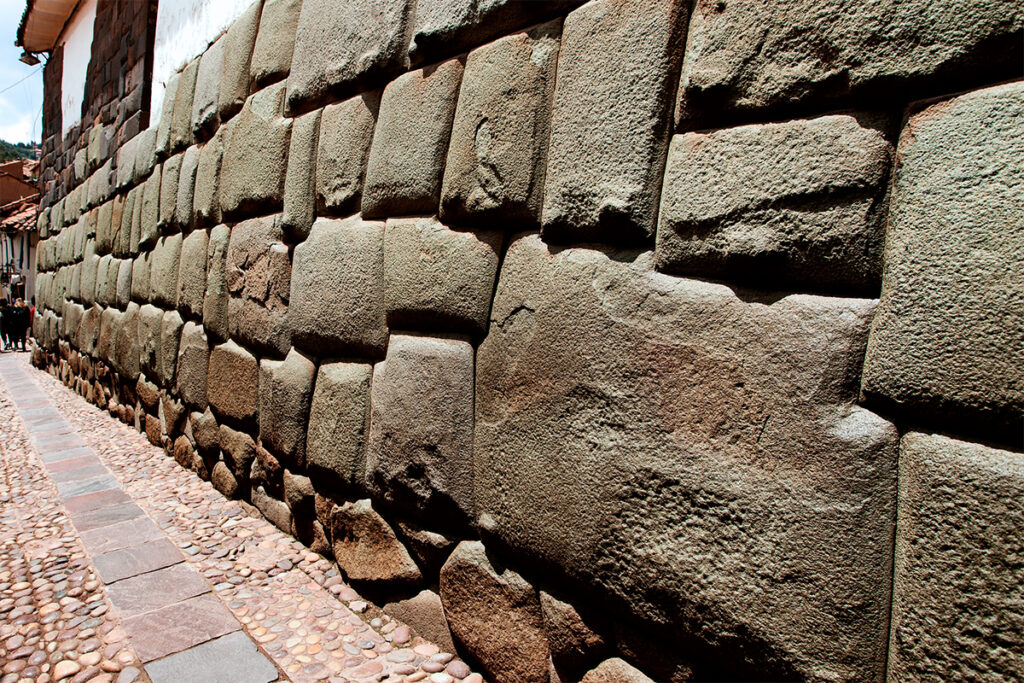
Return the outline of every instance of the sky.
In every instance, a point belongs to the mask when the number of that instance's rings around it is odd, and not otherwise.
[[[43,92],[42,69],[46,55],[39,55],[41,63],[30,67],[18,61],[22,51],[14,45],[17,30],[25,5],[25,0],[0,0],[0,138],[9,142],[39,142],[41,135],[41,108]]]

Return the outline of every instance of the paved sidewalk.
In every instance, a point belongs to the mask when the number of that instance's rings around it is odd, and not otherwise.
[[[239,683],[291,680],[480,682],[464,665],[375,609],[344,584],[334,565],[279,531],[246,504],[227,499],[193,473],[182,468],[142,436],[81,399],[50,376],[29,366],[27,354],[0,356],[0,441],[3,471],[0,475],[0,639],[1,683],[23,680],[50,681],[221,681]]]

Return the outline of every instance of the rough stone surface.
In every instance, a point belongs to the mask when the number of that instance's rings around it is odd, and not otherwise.
[[[467,338],[438,338],[393,334],[389,342],[386,360],[375,367],[371,396],[371,416],[367,450],[367,480],[378,499],[413,513],[441,520],[463,521],[473,516],[473,391],[474,351]]]
[[[289,507],[282,501],[274,498],[267,494],[263,487],[256,487],[252,492],[252,500],[254,505],[262,512],[265,517],[282,531],[286,533],[290,533],[292,522],[292,517]]]
[[[193,145],[186,150],[183,157],[178,184],[178,191],[175,203],[175,212],[173,222],[176,226],[185,229],[191,229],[194,223],[195,185],[198,167],[201,155],[201,147]]]
[[[409,521],[397,520],[396,525],[401,539],[419,565],[423,568],[426,575],[431,578],[437,576],[441,567],[457,544],[459,540],[455,537],[424,529]],[[429,519],[421,521],[425,524],[430,523]]]
[[[366,222],[356,216],[344,220],[320,218],[314,224],[307,240],[295,247],[288,318],[293,344],[319,356],[346,354],[382,358],[387,342],[384,305],[383,254],[384,222]]]
[[[863,393],[872,401],[943,429],[974,430],[988,438],[1020,446],[1024,393],[1024,289],[1019,286],[1019,264],[1024,262],[1024,172],[1019,161],[1024,155],[1024,84],[1015,83],[973,92],[928,108],[910,119],[899,143],[885,249],[886,272],[878,314],[874,320],[864,371]]]
[[[142,253],[132,261],[131,294],[131,299],[137,302],[144,303],[149,301],[150,297],[151,267],[151,252]]]
[[[489,677],[497,683],[529,682],[548,683],[548,661],[549,653],[537,591],[521,576],[512,570],[497,564],[489,558],[482,543],[475,541],[465,541],[459,544],[441,570],[440,579],[440,594],[448,622],[456,641],[482,665]]]
[[[220,207],[224,217],[251,215],[280,209],[282,205],[288,153],[292,121],[281,116],[284,88],[284,84],[277,84],[260,91],[248,99],[238,116],[231,122],[223,156],[219,184]]]
[[[157,372],[156,376],[161,385],[168,388],[174,386],[183,321],[178,311],[173,310],[163,313],[160,330],[160,340],[157,359]]]
[[[193,102],[196,91],[196,81],[199,69],[200,59],[197,58],[190,62],[181,73],[175,95],[174,111],[170,134],[170,144],[169,153],[180,151],[192,144],[194,140],[192,124]]]
[[[333,549],[338,566],[344,571],[349,580],[377,586],[395,586],[415,584],[422,580],[419,569],[386,521],[374,510],[369,500],[360,500],[335,507],[332,520]]]
[[[1021,652],[1024,647],[1024,611],[1020,599],[1020,577],[1024,569],[1024,542],[1019,531],[1024,525],[1024,512],[1019,503],[1024,493],[1024,458],[1021,453],[1013,453],[933,435],[910,433],[903,438],[900,457],[900,489],[896,547],[894,596],[888,680],[1013,680],[1022,674]]]
[[[221,341],[227,340],[229,333],[228,313],[229,309],[229,296],[226,280],[226,260],[230,237],[230,229],[224,225],[218,225],[211,230],[208,244],[206,289],[203,304],[203,325],[212,338]]]
[[[207,397],[210,405],[217,414],[238,421],[249,421],[257,415],[259,371],[257,358],[231,340],[223,344],[214,347],[210,353],[207,380]]]
[[[207,264],[209,244],[208,233],[204,230],[195,230],[184,238],[181,245],[177,295],[177,308],[184,316],[199,319],[203,318],[203,307],[207,286]]]
[[[411,598],[386,604],[382,609],[385,613],[414,629],[417,634],[433,643],[446,652],[454,652],[455,648],[443,609],[440,597],[436,592],[426,589]]]
[[[175,217],[178,190],[183,154],[178,154],[164,161],[161,174],[160,198],[158,220],[158,226],[163,235],[173,232],[172,227]]]
[[[882,132],[869,126],[875,121],[865,115],[863,123],[849,114],[678,135],[671,140],[662,198],[657,241],[657,264],[665,272],[736,279],[772,289],[794,286],[876,296],[880,285],[883,224],[882,208],[892,149]]]
[[[260,437],[263,446],[279,457],[289,467],[304,469],[306,459],[305,448],[307,423],[317,370],[315,362],[293,348],[282,361],[263,359],[260,366]]]
[[[174,307],[177,302],[181,250],[183,239],[181,233],[173,235],[161,237],[152,252],[150,289],[152,302],[165,307]]]
[[[299,16],[303,0],[264,0],[258,31],[250,64],[250,74],[253,86],[258,88],[286,77],[290,71]]]
[[[147,303],[140,308],[138,319],[138,342],[140,353],[140,370],[145,373],[147,377],[155,381],[158,379],[158,369],[161,327],[164,311]]]
[[[116,299],[115,303],[117,307],[123,309],[129,302],[131,295],[133,265],[134,261],[130,259],[124,259],[119,261],[118,266],[117,280]]]
[[[411,60],[417,65],[462,52],[523,27],[563,13],[577,5],[583,4],[584,0],[550,0],[543,2],[524,2],[516,0],[417,0],[411,44],[409,50]]]
[[[138,247],[142,249],[152,248],[159,236],[159,207],[161,184],[161,167],[157,166],[146,182],[143,189],[140,216]]]
[[[340,4],[331,0],[304,0],[300,13],[288,85],[288,106],[291,111],[307,110],[329,99],[348,96],[365,86],[384,81],[406,68],[408,60],[406,53],[413,3],[409,0],[354,0]]]
[[[460,231],[449,229],[432,217],[388,220],[384,238],[384,296],[388,323],[391,328],[459,332],[481,336],[486,330],[491,299],[502,246],[502,233],[494,231]]]
[[[210,474],[210,481],[216,489],[226,497],[230,498],[234,498],[238,492],[239,488],[238,481],[224,461],[219,461],[214,464]]]
[[[654,681],[643,673],[620,658],[613,658],[605,661],[582,677],[581,683],[654,683]]]
[[[228,126],[222,126],[206,144],[201,147],[196,176],[194,192],[193,217],[196,226],[204,226],[219,222],[221,217],[219,188],[220,182],[220,172]]]
[[[116,329],[114,344],[114,350],[113,365],[120,376],[126,381],[130,382],[135,380],[139,374],[139,364],[140,352],[138,338],[139,305],[134,302],[130,302],[121,316],[119,324],[113,325]]]
[[[188,405],[200,411],[205,410],[207,405],[207,375],[210,352],[207,337],[202,326],[188,320],[182,329],[177,360],[177,391],[182,400]]]
[[[690,22],[678,101],[679,125],[687,125],[687,119],[714,118],[722,112],[732,115],[790,106],[858,101],[870,97],[910,99],[927,93],[950,92],[983,78],[990,82],[1019,75],[1024,15],[1001,0],[975,0],[964,7],[921,0],[862,3],[845,0],[795,0],[784,3],[717,3],[710,0],[698,0]]]
[[[310,407],[306,443],[306,464],[310,473],[319,481],[354,490],[362,488],[365,468],[365,446],[372,367],[368,363],[322,363],[318,369]]]
[[[257,447],[253,438],[246,433],[221,424],[218,431],[218,441],[225,461],[240,484],[247,479],[253,462],[256,457]]]
[[[858,375],[874,301],[793,295],[768,303],[742,301],[726,286],[656,274],[651,253],[567,249],[551,251],[535,234],[516,240],[506,255],[492,313],[491,333],[478,349],[474,449],[474,496],[479,526],[508,545],[618,597],[643,619],[725,649],[743,648],[746,660],[721,661],[726,676],[878,679],[884,667],[895,493],[896,429],[856,404]]]
[[[568,15],[563,28],[550,139],[542,220],[545,237],[557,241],[645,242],[654,236],[661,177],[668,141],[672,99],[682,51],[682,35],[690,2],[679,0],[593,0]]]
[[[316,215],[316,156],[320,125],[321,109],[294,119],[293,123],[284,188],[282,224],[282,229],[292,242],[300,242],[306,238]],[[278,0],[278,4],[283,4],[285,0]]]
[[[218,100],[219,119],[224,122],[241,109],[250,93],[250,65],[253,49],[257,36],[263,2],[258,1],[252,3],[231,25],[224,37],[223,70],[219,85]]]
[[[597,661],[601,659],[608,647],[603,637],[593,629],[575,607],[544,591],[540,591],[540,601],[546,634],[554,667],[563,679],[576,680]]]
[[[207,139],[219,123],[219,88],[224,66],[226,34],[212,44],[200,58],[197,74],[191,114],[191,126],[193,135],[198,139]]]
[[[206,453],[214,452],[219,446],[219,427],[216,418],[208,407],[203,413],[193,413],[190,417],[190,424],[197,448]]]
[[[336,214],[343,215],[357,210],[360,203],[371,141],[380,106],[380,92],[369,92],[323,108],[319,131],[319,142],[316,157],[315,186],[317,211],[321,214]]]
[[[227,252],[224,279],[229,294],[228,317],[231,336],[253,348],[283,357],[289,347],[289,334],[285,324],[285,316],[288,310],[289,292],[292,269],[287,248],[281,241],[283,237],[279,224],[279,216],[269,216],[243,221],[232,228]],[[338,264],[332,262],[329,267],[336,270]]]
[[[436,213],[439,204],[444,166],[463,68],[462,59],[453,59],[432,67],[406,73],[387,85],[381,99],[379,117],[370,150],[361,205],[363,215],[369,217]]]
[[[162,157],[168,155],[171,148],[171,130],[173,122],[174,105],[181,73],[180,72],[172,74],[167,82],[159,119],[155,127],[155,133],[153,137],[153,151]],[[141,134],[132,139],[137,141],[135,169],[137,169],[141,161],[141,155],[144,151],[144,144]],[[140,170],[135,170],[135,177],[136,183],[140,174]]]
[[[502,227],[519,231],[539,225],[561,21],[554,21],[528,31],[506,37],[471,52],[467,59],[452,130],[441,194],[441,218],[446,222]],[[503,3],[505,7],[528,6],[524,3]]]

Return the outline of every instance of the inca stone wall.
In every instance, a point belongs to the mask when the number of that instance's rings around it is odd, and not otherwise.
[[[92,135],[73,183],[53,191],[41,221],[35,360],[228,495],[249,501],[273,522],[336,561],[347,577],[428,638],[456,647],[497,681],[797,679],[818,681],[1006,679],[1024,677],[1024,507],[1024,96],[1021,9],[1006,0],[880,2],[619,0],[536,2],[448,0],[263,0],[176,77],[151,125],[105,157]]]

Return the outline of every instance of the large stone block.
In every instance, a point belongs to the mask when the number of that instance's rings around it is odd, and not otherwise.
[[[184,316],[199,319],[203,318],[203,305],[207,287],[207,264],[209,244],[209,238],[206,230],[195,230],[183,239],[181,246],[177,298],[177,306]]]
[[[175,384],[175,379],[183,321],[178,311],[171,310],[164,313],[162,317],[157,362],[157,368],[156,378],[163,388],[172,388]]]
[[[224,66],[225,46],[227,41],[226,34],[212,44],[200,57],[191,112],[191,126],[193,137],[206,140],[219,125],[219,88]]]
[[[154,152],[162,158],[168,155],[171,149],[171,131],[173,123],[174,106],[181,74],[179,72],[172,75],[167,82],[159,119],[155,126],[150,127],[155,128],[152,153]],[[141,161],[140,156],[143,152],[144,141],[141,134],[133,139],[138,141],[134,167],[138,167]],[[135,179],[137,183],[140,172],[136,170]]]
[[[87,239],[85,246],[81,269],[82,273],[79,294],[79,296],[84,303],[89,304],[94,303],[100,262],[100,258],[97,254],[95,239]]]
[[[140,356],[139,365],[141,371],[152,380],[156,380],[158,376],[158,366],[160,355],[160,342],[161,328],[164,311],[150,304],[146,304],[140,308],[138,316],[138,343]]]
[[[162,170],[161,166],[157,166],[146,181],[142,191],[142,200],[139,218],[140,220],[139,228],[138,249],[149,249],[155,244],[159,236],[159,212]]]
[[[305,470],[306,428],[317,370],[315,362],[293,348],[283,361],[264,359],[260,365],[260,437],[262,445],[278,457],[288,468]]]
[[[198,167],[201,155],[201,148],[195,145],[188,148],[183,155],[178,184],[178,189],[175,203],[173,224],[183,229],[190,229],[194,223],[195,185]]]
[[[139,363],[140,355],[138,327],[139,319],[139,304],[130,301],[119,321],[112,321],[112,329],[115,333],[113,354],[113,364],[118,374],[126,381],[130,382],[135,380],[139,375]]]
[[[654,236],[659,193],[669,134],[672,98],[682,51],[682,37],[690,4],[684,0],[592,0],[565,18],[560,51],[546,175],[542,219],[545,238],[560,241],[643,243]]]
[[[194,192],[193,215],[195,225],[201,227],[219,222],[221,217],[219,188],[220,182],[220,176],[225,140],[227,136],[228,126],[222,126],[207,143],[200,148],[200,154],[197,168]]]
[[[465,51],[518,29],[558,15],[575,6],[582,4],[585,0],[550,0],[543,2],[525,2],[517,0],[417,0],[411,42],[409,50],[411,60],[416,66]]]
[[[218,416],[224,417],[240,422],[251,421],[257,414],[259,372],[258,361],[253,355],[233,341],[229,341],[214,347],[210,353],[207,378],[207,397],[209,404]]]
[[[248,480],[252,464],[256,457],[257,451],[256,443],[250,435],[242,431],[236,430],[226,425],[220,425],[218,432],[219,445],[224,457],[224,461],[228,465],[236,479],[241,483]]]
[[[178,285],[180,266],[180,259],[183,240],[183,236],[179,233],[161,238],[152,252],[151,271],[151,301],[166,308],[174,308],[177,303]]]
[[[226,217],[264,213],[280,209],[282,205],[288,152],[292,121],[281,116],[284,88],[283,83],[265,88],[249,98],[236,118],[231,122],[222,162],[219,183],[219,195],[222,214]]]
[[[548,668],[549,650],[537,591],[521,576],[510,569],[492,562],[481,542],[465,541],[458,545],[440,572],[440,596],[449,625],[456,641],[482,665],[490,679],[498,683],[545,683],[549,681]]]
[[[120,327],[123,314],[119,310],[108,308],[102,311],[99,330],[95,352],[97,358],[114,365],[115,356],[116,340]]]
[[[202,326],[190,321],[182,327],[177,361],[176,382],[178,394],[186,404],[200,411],[207,410],[207,377],[210,352],[207,337]]]
[[[422,579],[419,569],[386,521],[373,509],[370,500],[361,500],[354,503],[348,502],[334,508],[332,519],[332,534],[335,559],[349,580],[379,587],[414,585]]]
[[[170,134],[170,144],[169,153],[180,151],[192,144],[194,140],[192,124],[193,101],[196,90],[196,81],[199,69],[200,59],[198,58],[191,61],[180,74],[178,85],[175,96],[174,109]]]
[[[444,166],[463,68],[462,59],[453,59],[432,67],[406,73],[387,85],[382,96],[378,122],[370,149],[361,205],[363,215],[370,217],[435,213],[439,205]]]
[[[219,85],[218,100],[219,120],[224,122],[240,110],[250,93],[250,65],[252,54],[258,31],[263,0],[256,0],[232,24],[225,35],[223,69]]]
[[[144,252],[135,258],[132,262],[132,270],[130,295],[132,300],[142,303],[148,302],[150,298],[151,270],[151,252]]]
[[[592,670],[586,673],[580,683],[654,683],[654,681],[643,673],[620,658],[611,658],[603,662]]]
[[[599,587],[661,630],[694,638],[721,652],[744,651],[744,658],[719,658],[722,674],[737,678],[879,679],[884,669],[895,505],[896,428],[855,404],[860,364],[875,303],[869,300],[792,295],[770,302],[743,301],[728,287],[655,273],[652,254],[578,249],[551,250],[534,234],[515,241],[506,254],[491,316],[490,333],[478,350],[474,447],[474,500],[481,531],[583,583]]]
[[[291,242],[300,242],[306,238],[316,215],[316,154],[320,126],[321,110],[316,110],[295,119],[289,144],[288,163],[284,186],[282,228]]]
[[[697,0],[690,23],[677,110],[681,125],[689,125],[688,119],[715,119],[723,115],[751,116],[758,112],[796,106],[831,106],[878,97],[902,102],[925,93],[949,92],[969,83],[991,82],[1019,75],[1022,58],[1021,32],[1024,28],[1024,15],[1002,0],[973,0],[969,3],[922,0],[883,0],[869,4],[844,0],[794,0],[783,3],[735,2],[726,5],[710,0]]]
[[[369,417],[369,398],[372,368],[369,364],[337,362],[321,364],[318,370],[310,407],[306,445],[306,463],[308,471],[318,481],[323,481],[332,487],[358,491],[363,488],[365,471],[365,443]]]
[[[389,603],[383,607],[383,611],[394,619],[414,629],[416,633],[446,652],[455,652],[455,648],[439,595],[433,591],[425,589],[413,597]]]
[[[496,231],[458,231],[448,228],[432,218],[389,219],[385,232],[384,243],[384,268],[385,302],[389,327],[393,329],[407,329],[462,332],[481,336],[485,333],[502,244],[503,234]]]
[[[282,243],[283,236],[279,224],[279,215],[247,220],[235,225],[231,232],[226,258],[224,280],[229,293],[228,310],[229,331],[232,337],[256,349],[283,357],[289,349],[290,336],[285,322],[288,305],[292,267],[287,246]],[[337,268],[337,262],[331,266]]]
[[[657,264],[662,271],[745,281],[769,289],[801,288],[876,296],[880,285],[884,200],[892,149],[881,131],[870,124],[884,125],[886,120],[846,115],[831,116],[678,135],[671,141],[661,201],[657,242]]]
[[[463,523],[473,518],[473,402],[474,350],[467,338],[437,338],[394,334],[389,341],[386,360],[375,366],[371,396],[371,415],[366,460],[367,483],[378,499],[418,517],[422,515],[454,524]]]
[[[184,154],[178,154],[166,160],[162,166],[161,175],[160,195],[158,211],[158,226],[161,233],[166,234],[173,232],[173,228],[177,203],[178,187],[182,162]]]
[[[367,86],[382,82],[405,69],[408,63],[406,52],[413,4],[410,0],[352,0],[343,4],[330,0],[304,0],[300,13],[288,85],[288,108],[293,112],[308,110],[333,98],[348,96]]]
[[[888,680],[1015,680],[1024,674],[1024,607],[1021,602],[1020,582],[1024,567],[1024,510],[1019,503],[1024,495],[1024,455],[940,437],[910,432],[902,440],[899,466],[900,476],[891,639]]]
[[[467,59],[453,125],[441,195],[441,218],[447,222],[504,227],[520,231],[539,224],[561,22],[551,22],[531,30],[506,37],[471,52]]]
[[[93,305],[84,311],[78,331],[76,343],[80,352],[85,355],[94,355],[98,338],[102,312],[102,308],[98,305]]]
[[[1018,82],[978,91],[936,104],[910,118],[900,140],[888,222],[881,303],[873,324],[864,372],[863,391],[871,402],[941,429],[968,430],[1006,443],[1021,444],[1021,416],[1024,412],[1024,287],[1020,286],[1020,265],[1024,260],[1024,169],[1018,161],[1024,157],[1024,84]]]
[[[316,205],[319,213],[345,215],[358,210],[361,198],[371,141],[380,106],[380,92],[370,92],[324,108],[320,125],[319,142],[316,158]]]
[[[258,88],[287,77],[291,67],[296,32],[302,0],[264,0],[258,31],[250,63],[250,75],[254,87]]]
[[[131,294],[133,267],[134,261],[130,259],[121,259],[118,264],[116,296],[115,306],[122,309],[127,305],[131,298]]]
[[[387,343],[387,329],[385,321],[383,271],[383,251],[384,223],[363,221],[357,216],[342,220],[320,218],[314,224],[306,241],[295,247],[291,294],[288,321],[294,344],[319,356],[344,355],[382,357]]]
[[[204,297],[202,318],[204,327],[213,339],[224,342],[229,337],[229,294],[226,280],[227,256],[230,240],[230,228],[225,225],[218,225],[211,230],[208,244],[206,289]]]

